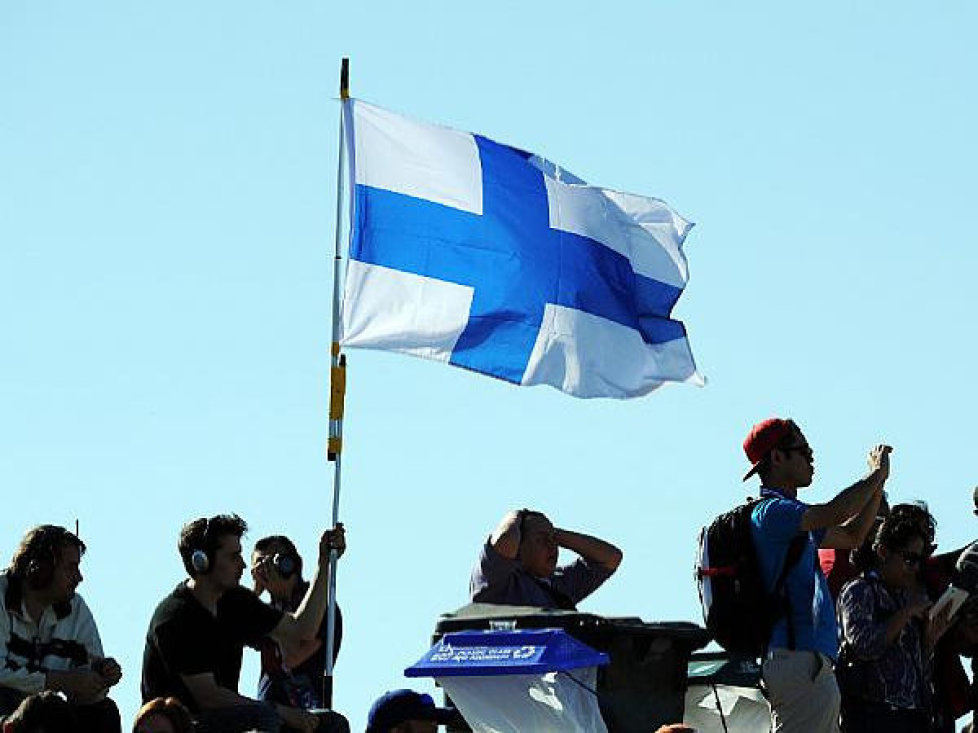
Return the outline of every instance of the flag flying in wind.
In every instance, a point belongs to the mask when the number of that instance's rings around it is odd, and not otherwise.
[[[669,316],[689,277],[682,244],[692,225],[659,200],[590,186],[539,157],[474,134],[416,122],[357,99],[344,107],[347,153],[350,157],[352,204],[351,240],[341,321],[343,346],[390,350],[442,361],[522,385],[548,384],[574,396],[626,398],[643,395],[669,381],[704,384],[694,364],[683,324]]]

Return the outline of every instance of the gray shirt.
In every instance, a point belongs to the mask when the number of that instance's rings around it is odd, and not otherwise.
[[[470,578],[470,597],[472,602],[553,608],[566,607],[560,600],[565,598],[575,605],[595,591],[612,575],[613,571],[598,563],[588,561],[579,557],[571,564],[558,567],[549,578],[539,579],[524,571],[517,560],[510,560],[499,554],[487,540],[483,546]]]

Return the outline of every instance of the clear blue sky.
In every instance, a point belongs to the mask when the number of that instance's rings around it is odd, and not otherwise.
[[[637,402],[577,401],[548,388],[521,389],[433,363],[374,352],[351,352],[343,515],[351,545],[338,582],[348,630],[337,670],[336,704],[360,730],[372,698],[406,682],[400,673],[424,652],[438,614],[465,603],[469,569],[483,538],[506,510],[527,505],[549,511],[557,524],[602,535],[626,550],[620,573],[583,606],[586,610],[658,620],[700,619],[690,571],[698,526],[746,495],[741,441],[752,422],[775,413],[796,418],[817,451],[812,501],[825,500],[864,471],[866,450],[880,439],[894,444],[892,498],[927,498],[935,512],[944,549],[973,539],[975,368],[975,238],[970,220],[976,187],[975,5],[828,2],[802,9],[778,3],[399,3],[7,2],[0,5],[0,406],[0,558],[4,563],[29,525],[79,521],[88,547],[82,592],[96,612],[106,649],[121,660],[126,676],[115,694],[128,722],[136,708],[143,635],[153,607],[182,577],[175,545],[180,524],[199,515],[235,510],[253,526],[246,544],[269,532],[288,532],[308,555],[330,514],[331,471],[324,457],[340,57],[351,57],[353,94],[402,113],[480,133],[544,154],[593,183],[661,197],[697,224],[687,241],[692,280],[678,307],[708,387],[670,387]],[[252,692],[257,672],[253,656],[243,672],[242,691]]]

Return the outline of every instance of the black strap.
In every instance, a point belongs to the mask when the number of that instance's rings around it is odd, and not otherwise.
[[[776,609],[777,614],[774,619],[776,622],[781,612],[786,616],[788,639],[788,648],[794,651],[796,647],[796,637],[793,616],[791,610],[789,597],[784,588],[788,575],[798,562],[809,540],[809,533],[799,532],[791,541],[787,550],[783,567],[780,575],[775,585],[773,594],[775,601],[778,605]]]

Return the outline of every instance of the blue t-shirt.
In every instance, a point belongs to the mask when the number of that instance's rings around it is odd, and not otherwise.
[[[794,627],[796,650],[817,651],[834,660],[838,657],[837,627],[833,600],[818,561],[817,550],[827,530],[809,531],[809,539],[800,557],[786,578],[785,585]],[[774,490],[764,488],[760,495],[766,500],[758,503],[752,514],[752,535],[757,552],[763,580],[768,592],[772,592],[783,567],[789,545],[800,530],[801,520],[808,506],[796,499],[789,498]],[[774,626],[768,649],[789,648],[787,618],[782,618]]]

